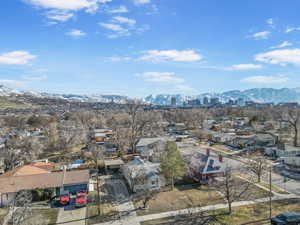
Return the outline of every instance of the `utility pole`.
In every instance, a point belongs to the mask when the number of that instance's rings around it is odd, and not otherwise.
[[[271,221],[272,215],[272,166],[270,166],[269,181],[269,217]]]

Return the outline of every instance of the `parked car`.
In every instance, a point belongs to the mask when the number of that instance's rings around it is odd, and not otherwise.
[[[298,213],[290,211],[291,212],[286,212],[278,215],[275,217],[271,219],[271,224],[274,225],[299,225],[300,223],[300,213]]]
[[[80,208],[78,207],[83,207],[87,205],[87,196],[85,195],[86,196],[82,196],[76,197],[75,203],[75,207]]]
[[[61,194],[59,198],[59,203],[62,205],[66,205],[70,203],[70,193],[69,192],[65,192]]]
[[[86,198],[87,194],[86,191],[78,191],[76,195],[76,197],[84,197],[85,196]]]

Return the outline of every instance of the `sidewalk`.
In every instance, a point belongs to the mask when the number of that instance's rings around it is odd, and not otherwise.
[[[86,207],[83,207],[83,208],[72,210],[65,210],[64,208],[60,208],[59,210],[57,222],[55,223],[59,224],[74,225],[85,225],[86,211]]]
[[[180,210],[166,212],[155,214],[151,214],[142,216],[138,216],[134,213],[135,216],[124,219],[126,220],[122,219],[117,221],[113,221],[105,223],[97,224],[100,225],[137,225],[141,222],[152,220],[159,219],[181,215],[184,215],[192,213],[199,213],[201,212],[228,208],[228,204],[215,204],[217,205],[213,205],[202,207],[191,208]],[[268,202],[270,198],[266,197],[268,198],[264,198],[248,201],[241,201],[232,203],[232,207],[236,207],[241,206],[255,204]],[[295,198],[295,195],[290,195],[280,196],[276,196],[272,197],[272,201],[281,200],[283,200]]]
[[[164,218],[187,214],[192,213],[196,213],[213,210],[220,209],[224,209],[228,207],[228,204],[216,204],[218,205],[213,205],[209,206],[192,208],[174,211],[167,212],[156,214],[147,215],[138,217],[139,221],[141,222],[151,220]],[[236,202],[232,203],[232,207],[236,207],[241,206],[254,204],[268,202],[270,198],[261,198],[263,199],[259,199],[248,201],[244,201]],[[293,195],[289,195],[287,196],[278,196],[272,197],[272,201],[278,200],[282,200],[295,198],[295,196]]]

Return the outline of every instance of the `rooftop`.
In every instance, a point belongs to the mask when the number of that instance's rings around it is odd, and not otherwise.
[[[66,171],[49,173],[30,175],[13,176],[7,177],[0,177],[0,193],[12,193],[17,192],[21,190],[30,190],[38,188],[50,188],[61,187],[65,185],[88,183],[89,181],[89,170],[77,170],[75,171]]]

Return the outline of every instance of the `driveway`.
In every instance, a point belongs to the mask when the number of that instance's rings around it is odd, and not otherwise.
[[[116,207],[119,212],[120,218],[120,220],[113,221],[105,223],[102,223],[102,225],[140,225],[139,220],[138,222],[137,216],[134,205],[130,199],[130,196],[128,192],[127,187],[123,181],[122,179],[108,179],[104,182],[110,186],[111,188],[109,191],[114,197],[117,204]]]
[[[72,206],[67,206],[63,208],[60,208],[59,210],[57,224],[61,224],[72,225],[85,225],[86,211],[86,207],[80,208],[75,208]]]

